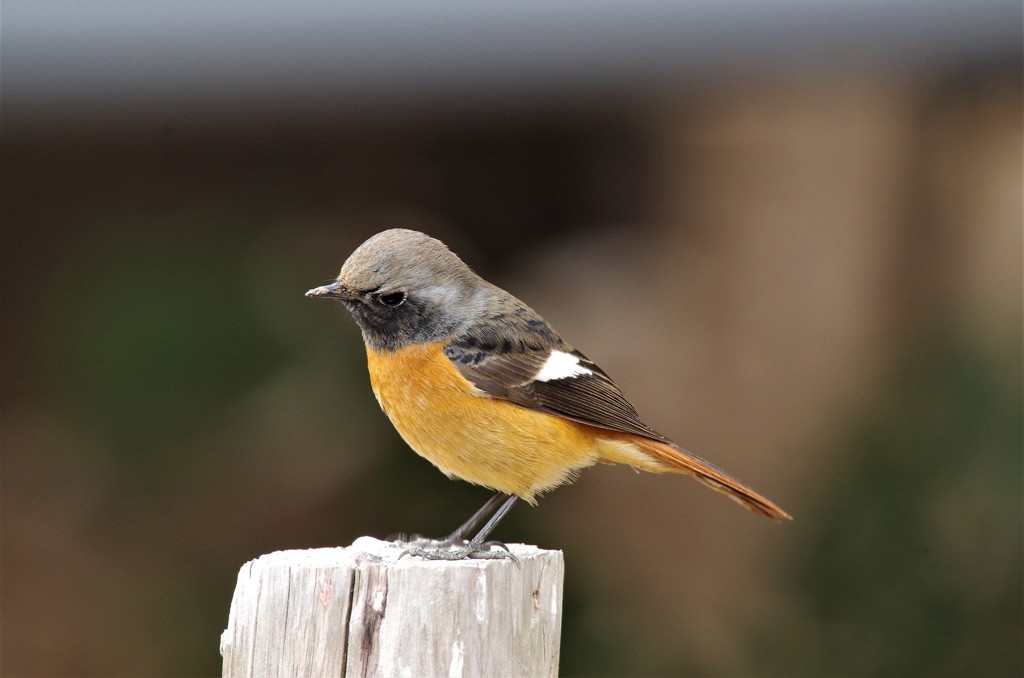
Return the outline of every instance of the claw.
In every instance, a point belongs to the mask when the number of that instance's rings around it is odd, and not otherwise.
[[[506,544],[500,541],[494,540],[484,542],[482,546],[493,548],[496,547],[503,549],[511,555],[511,551]]]

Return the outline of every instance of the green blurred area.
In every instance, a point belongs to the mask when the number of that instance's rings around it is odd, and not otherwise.
[[[1021,579],[1024,563],[1019,535],[1024,534],[1020,500],[1022,413],[1020,379],[955,337],[940,336],[918,353],[906,356],[879,397],[878,406],[852,425],[846,462],[830,483],[829,500],[809,534],[804,555],[790,574],[790,587],[815,621],[799,635],[787,634],[779,647],[761,649],[750,666],[778,665],[777,675],[1013,675],[1020,670]]]
[[[41,304],[50,310],[43,320],[37,358],[54,404],[103,441],[115,464],[152,463],[163,465],[188,463],[190,459],[140,459],[136,452],[159,439],[177,454],[188,451],[181,438],[213,425],[233,399],[237,399],[281,369],[290,353],[258,318],[260,310],[250,303],[245,261],[238,261],[238,242],[247,236],[243,224],[214,222],[194,226],[184,238],[174,233],[174,225],[138,221],[82,229],[67,246],[66,256],[55,276],[46,279]]]

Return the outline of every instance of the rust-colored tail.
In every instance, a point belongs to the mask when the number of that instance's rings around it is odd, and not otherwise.
[[[639,436],[630,436],[630,441],[647,454],[679,471],[690,475],[709,487],[726,495],[746,508],[777,522],[784,519],[793,520],[790,515],[772,502],[730,476],[718,467],[691,453],[675,446]]]

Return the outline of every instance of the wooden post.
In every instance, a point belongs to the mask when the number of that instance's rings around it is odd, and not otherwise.
[[[519,544],[507,545],[519,560],[426,561],[412,556],[399,559],[402,547],[363,536],[349,547],[277,552],[265,555],[241,567],[221,645],[225,678],[292,676],[414,676],[556,676],[558,669],[563,575],[562,553]]]

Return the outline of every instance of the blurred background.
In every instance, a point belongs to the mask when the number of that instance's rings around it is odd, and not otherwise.
[[[794,514],[794,523],[774,526],[688,480],[602,467],[509,517],[494,536],[564,550],[567,567],[562,667],[565,676],[1018,676],[1022,674],[1021,9],[1019,2],[535,2],[246,3],[5,0],[2,9],[2,466],[1,671],[10,676],[215,675],[236,572],[246,560],[274,550],[346,545],[360,535],[450,532],[488,497],[486,490],[449,481],[402,444],[371,395],[358,330],[341,308],[301,296],[334,276],[351,250],[379,229],[410,226],[440,237],[481,274],[524,299],[612,375],[651,425],[738,476]]]

